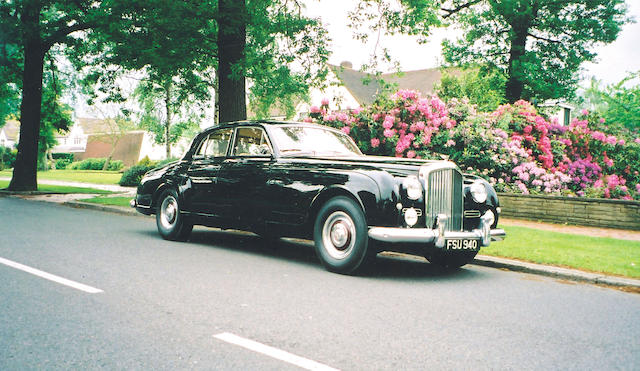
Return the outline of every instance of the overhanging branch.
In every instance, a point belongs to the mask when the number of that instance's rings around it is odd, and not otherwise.
[[[451,16],[452,16],[462,10],[472,6],[482,1],[483,0],[472,0],[464,4],[462,4],[453,9],[441,8],[442,9],[440,10],[446,13],[441,16],[445,19]]]
[[[45,52],[49,50],[55,43],[62,41],[63,38],[72,33],[78,31],[86,30],[92,28],[94,24],[86,23],[78,23],[73,25],[62,28],[55,32],[44,40],[43,45],[43,51]]]

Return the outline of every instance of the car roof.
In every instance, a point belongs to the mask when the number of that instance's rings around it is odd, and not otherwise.
[[[201,133],[208,132],[215,129],[220,128],[230,127],[249,126],[261,125],[278,126],[286,126],[291,125],[312,127],[321,128],[332,130],[338,130],[334,128],[329,126],[313,123],[293,121],[287,121],[265,120],[244,120],[240,121],[224,122],[204,129]]]

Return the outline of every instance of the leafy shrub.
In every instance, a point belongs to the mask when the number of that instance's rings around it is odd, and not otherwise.
[[[124,186],[138,186],[144,174],[155,167],[150,165],[139,164],[133,166],[126,170],[124,172],[119,182],[119,185]]]
[[[370,154],[423,159],[436,159],[444,156],[453,160],[463,169],[486,179],[500,191],[524,193],[555,194],[640,200],[640,138],[625,138],[618,134],[599,131],[605,119],[584,110],[567,126],[556,125],[541,115],[531,103],[522,100],[514,103],[502,105],[492,112],[478,112],[476,105],[453,98],[446,104],[436,96],[423,97],[416,91],[401,90],[389,97],[378,97],[371,106],[345,112],[330,112],[326,98],[319,106],[310,107],[310,118],[341,130],[352,137],[363,152]]]
[[[123,175],[119,183],[122,186],[138,186],[141,180],[145,173],[152,169],[160,167],[172,162],[176,161],[176,159],[172,158],[160,161],[151,160],[146,156],[137,163],[137,164],[124,171]]]
[[[66,169],[72,162],[72,160],[65,158],[55,159],[55,169],[60,169],[58,170]]]
[[[74,162],[67,166],[67,169],[76,170],[102,170],[106,161],[106,158],[89,158],[78,162]],[[107,170],[112,171],[118,171],[122,169],[124,165],[122,161],[118,160],[110,160]]]
[[[0,146],[0,170],[4,170],[6,168],[12,168],[15,162],[17,154],[17,150],[13,150],[7,147],[4,147]]]

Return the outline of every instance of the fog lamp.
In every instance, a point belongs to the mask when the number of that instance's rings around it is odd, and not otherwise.
[[[404,215],[404,219],[406,224],[410,227],[415,225],[418,221],[418,213],[416,209],[414,208],[409,208],[405,210]]]

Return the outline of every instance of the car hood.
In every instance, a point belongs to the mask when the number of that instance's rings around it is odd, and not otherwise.
[[[355,157],[287,157],[286,160],[298,163],[314,164],[321,168],[327,168],[353,170],[367,170],[371,171],[378,170],[382,170],[387,172],[394,176],[399,176],[416,175],[420,167],[424,165],[443,163],[448,161],[411,159],[379,156],[359,156]]]

